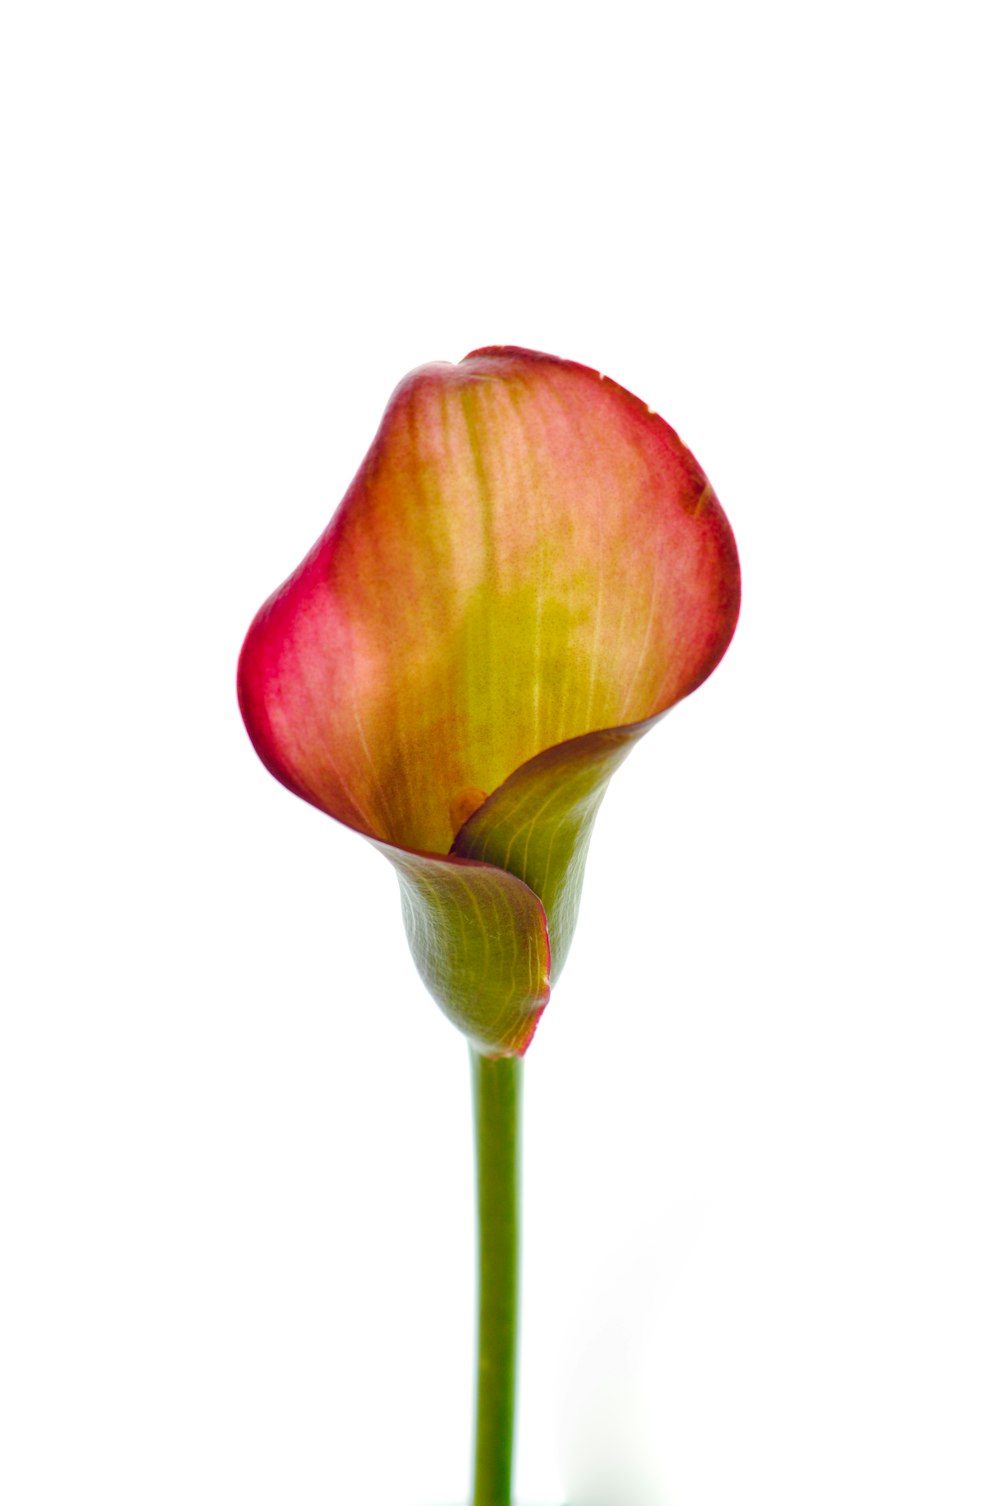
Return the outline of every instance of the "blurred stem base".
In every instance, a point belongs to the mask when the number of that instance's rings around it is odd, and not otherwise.
[[[475,1451],[472,1506],[511,1506],[515,1414],[519,1265],[520,1168],[521,1107],[523,1064],[519,1058],[488,1059],[473,1049],[471,1053],[477,1176],[479,1297]]]

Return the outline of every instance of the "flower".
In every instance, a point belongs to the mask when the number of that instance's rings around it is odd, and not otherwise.
[[[640,400],[590,368],[518,347],[477,349],[458,364],[434,363],[413,371],[395,390],[373,444],[333,519],[313,549],[254,618],[241,653],[237,689],[249,736],[265,765],[290,790],[374,842],[398,870],[410,948],[429,991],[477,1049],[488,1055],[523,1055],[572,939],[590,830],[609,778],[639,737],[709,675],[729,645],[739,608],[739,567],[731,529],[700,466],[675,433]]]

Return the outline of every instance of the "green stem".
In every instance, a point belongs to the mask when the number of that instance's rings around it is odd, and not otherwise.
[[[519,1158],[522,1063],[518,1058],[489,1059],[471,1051],[477,1168],[479,1255],[479,1310],[476,1430],[473,1506],[511,1506],[515,1409],[519,1238]]]

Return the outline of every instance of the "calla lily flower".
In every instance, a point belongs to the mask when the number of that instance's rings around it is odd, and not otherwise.
[[[590,368],[525,349],[478,349],[459,363],[419,367],[399,384],[362,466],[325,533],[253,620],[239,662],[239,699],[250,738],[267,768],[294,793],[370,840],[395,865],[409,942],[427,989],[478,1051],[492,1057],[525,1053],[573,934],[590,831],[608,781],[639,737],[711,673],[731,640],[739,607],[739,568],[732,532],[703,471],[673,430],[632,394]]]

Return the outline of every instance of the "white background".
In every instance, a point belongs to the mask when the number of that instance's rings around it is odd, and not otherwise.
[[[472,1373],[472,1183],[466,1050],[422,990],[405,948],[392,870],[365,843],[286,794],[256,762],[235,708],[234,661],[251,614],[319,534],[366,450],[392,386],[411,366],[493,342],[534,345],[606,370],[670,419],[704,464],[732,520],[744,559],[745,609],[731,652],[711,681],[648,738],[616,779],[598,824],[576,948],[527,1060],[525,1295],[518,1496],[553,1506],[995,1506],[1000,1499],[1000,1029],[996,967],[996,390],[995,75],[984,4],[529,5],[11,4],[2,36],[3,659],[6,928],[0,1156],[0,1497],[11,1506],[440,1506],[466,1497]]]

